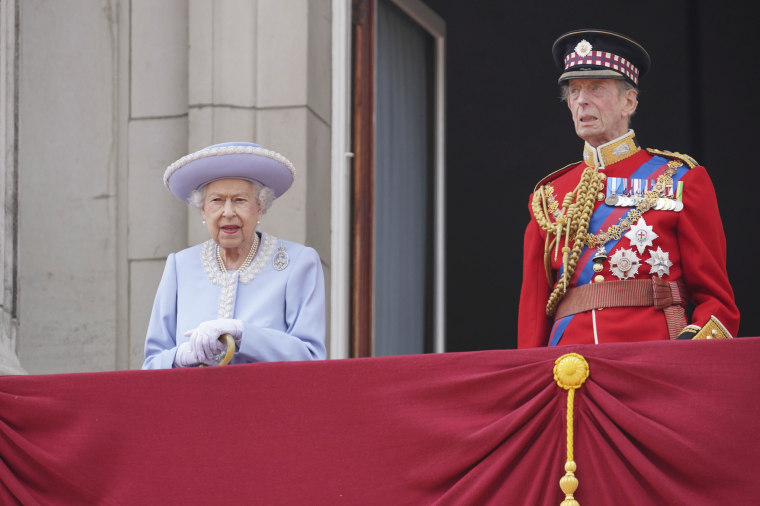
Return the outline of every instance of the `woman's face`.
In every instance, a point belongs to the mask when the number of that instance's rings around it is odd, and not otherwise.
[[[209,183],[206,187],[201,212],[205,221],[211,237],[220,247],[227,249],[240,249],[240,253],[246,254],[252,243],[256,227],[262,213],[259,206],[254,184],[249,181],[238,179],[222,179]]]

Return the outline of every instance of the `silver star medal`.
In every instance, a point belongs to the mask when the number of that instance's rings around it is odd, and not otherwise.
[[[649,250],[650,258],[645,261],[651,265],[650,272],[657,274],[661,278],[665,275],[669,275],[669,269],[673,264],[669,259],[669,253],[662,251],[661,247],[658,247],[656,251],[651,249]]]
[[[632,249],[627,249],[621,248],[612,255],[610,259],[610,267],[613,274],[622,280],[633,277],[638,273],[640,259]]]
[[[642,216],[630,229],[624,236],[630,240],[632,246],[635,246],[640,254],[642,254],[645,248],[653,246],[653,240],[657,239],[659,235],[653,232],[653,226],[648,226]]]

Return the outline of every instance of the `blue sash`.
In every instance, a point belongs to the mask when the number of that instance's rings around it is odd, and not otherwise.
[[[662,166],[668,163],[668,159],[658,156],[654,157],[639,167],[628,179],[647,179]],[[595,231],[600,230],[616,207],[604,204],[599,206],[592,215],[589,224],[589,231]],[[555,322],[552,328],[552,333],[549,346],[556,346],[559,342],[570,321],[574,315],[569,315]],[[576,270],[576,287],[590,283],[594,275],[593,268],[593,262],[588,261],[580,272]],[[688,170],[687,166],[680,166],[672,177],[674,187]],[[604,246],[608,253],[612,251],[622,238],[615,240],[609,240]],[[633,208],[627,210],[623,216],[627,217]],[[589,249],[584,246],[581,256]],[[559,270],[559,277],[562,273],[563,266]]]

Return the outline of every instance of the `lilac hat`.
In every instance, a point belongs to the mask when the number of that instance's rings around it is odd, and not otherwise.
[[[259,183],[272,189],[275,197],[279,197],[292,185],[295,175],[295,169],[292,163],[282,155],[253,143],[243,142],[228,142],[210,146],[185,156],[174,162],[166,169],[163,179],[165,186],[177,197],[186,203],[192,192],[205,184],[219,179],[232,178],[243,179]]]

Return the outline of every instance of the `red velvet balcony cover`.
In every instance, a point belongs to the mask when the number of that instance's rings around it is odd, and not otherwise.
[[[574,454],[580,486],[574,497],[583,505],[758,505],[760,466],[760,337],[719,341],[637,343],[292,363],[273,363],[198,369],[0,377],[0,504],[169,504],[366,505],[487,504],[558,505],[565,498],[558,485],[566,459],[566,393],[553,379],[554,360],[569,351],[582,355],[589,362],[590,377],[575,394]]]

